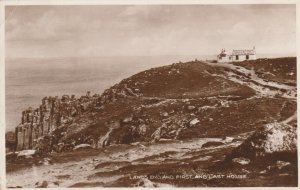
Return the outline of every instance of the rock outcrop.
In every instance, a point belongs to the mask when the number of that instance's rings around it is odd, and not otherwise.
[[[291,155],[296,155],[297,153],[297,137],[296,126],[290,125],[282,122],[282,123],[275,122],[273,123],[267,124],[257,131],[251,136],[239,147],[228,156],[229,160],[236,157],[244,157],[254,159],[261,157],[265,157],[267,156],[276,159],[274,156],[281,157],[280,155],[285,155],[285,157],[289,157]],[[294,158],[293,156],[290,157]]]
[[[39,108],[34,109],[30,107],[26,110],[22,112],[22,117],[21,122],[16,128],[15,133],[16,137],[15,150],[36,149],[41,140],[43,142],[43,138],[49,135],[54,131],[61,126],[69,124],[73,122],[74,117],[80,115],[84,112],[90,107],[98,105],[100,100],[98,95],[91,96],[89,91],[86,96],[82,96],[77,100],[73,94],[70,98],[68,95],[64,95],[60,98],[56,97],[46,97],[42,99],[42,103]]]

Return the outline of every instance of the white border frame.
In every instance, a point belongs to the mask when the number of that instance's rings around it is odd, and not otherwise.
[[[300,0],[231,0],[165,0],[0,0],[0,189],[6,189],[5,150],[5,31],[5,6],[14,5],[18,6],[19,5],[115,5],[120,4],[124,5],[128,4],[151,5],[176,4],[176,5],[199,4],[296,4],[296,41],[297,39],[296,47],[297,57],[300,55],[299,44],[299,39],[300,25],[299,21],[300,15],[299,10],[300,12]],[[298,189],[300,181],[299,168],[300,164],[299,159],[300,155],[298,150],[298,187],[236,187],[233,189],[276,189],[280,190],[291,189]],[[300,69],[298,65],[299,65],[299,61],[297,58],[297,88],[298,89]],[[298,122],[297,120],[297,135],[299,139],[300,136]],[[224,189],[228,190],[229,188],[217,187],[213,189]],[[297,110],[299,110],[298,102],[300,98],[297,96]],[[299,118],[299,111],[297,114],[297,118]],[[109,188],[113,190],[120,188]],[[69,188],[58,188],[61,189],[71,189]],[[94,188],[83,188],[86,189],[96,189]],[[199,189],[206,189],[204,188],[196,187]],[[298,148],[300,144],[298,139]],[[124,189],[132,189],[130,188],[121,188]],[[184,188],[187,189],[195,189],[193,188]],[[155,189],[153,188],[146,188],[149,189]],[[297,90],[297,94],[300,92]],[[73,188],[78,190],[79,188]]]

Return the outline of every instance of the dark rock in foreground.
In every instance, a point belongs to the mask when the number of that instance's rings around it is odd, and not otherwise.
[[[225,144],[222,142],[211,141],[209,142],[208,142],[202,145],[201,148],[205,148],[215,146],[219,146]]]

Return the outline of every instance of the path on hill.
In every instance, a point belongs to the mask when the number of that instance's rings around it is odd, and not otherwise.
[[[286,98],[296,100],[296,94],[297,92],[296,87],[271,81],[267,81],[261,78],[256,74],[254,70],[250,70],[245,68],[241,66],[234,65],[229,63],[212,63],[203,61],[203,63],[207,64],[214,67],[223,67],[233,70],[231,71],[224,71],[226,72],[226,76],[222,75],[214,74],[214,76],[219,76],[240,84],[246,85],[250,87],[254,90],[256,91],[257,95],[264,96],[273,97],[277,95]]]
[[[255,72],[254,70],[250,70],[245,68],[241,66],[234,65],[229,63],[217,63],[203,62],[205,63],[212,66],[217,67],[224,67],[238,72],[228,71],[226,71],[227,76],[220,75],[216,75],[230,80],[237,83],[249,86],[250,87],[254,90],[256,91],[257,95],[262,96],[269,96],[273,97],[277,95],[281,97],[290,99],[294,101],[297,101],[297,89],[295,86],[291,86],[271,81],[266,81],[258,76]],[[297,109],[290,117],[283,121],[281,122],[287,124],[292,121],[297,119]],[[250,80],[245,77],[243,76],[244,75],[249,76]],[[238,75],[235,73],[242,73],[243,75]],[[285,90],[284,92],[279,90],[281,89]]]
[[[294,120],[297,120],[297,111],[295,111],[293,115],[292,115],[288,118],[286,120],[282,121],[283,124],[287,124]]]

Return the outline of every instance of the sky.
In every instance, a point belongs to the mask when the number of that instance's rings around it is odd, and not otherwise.
[[[5,42],[6,58],[33,58],[40,57],[44,58],[59,57],[90,57],[113,56],[150,56],[173,55],[211,55],[218,54],[223,47],[227,50],[238,49],[250,49],[255,46],[258,54],[287,54],[296,55],[296,5],[290,5],[95,5],[91,6],[83,5],[72,6],[68,5],[62,6],[30,6],[6,6],[5,11],[6,18],[5,29]]]

